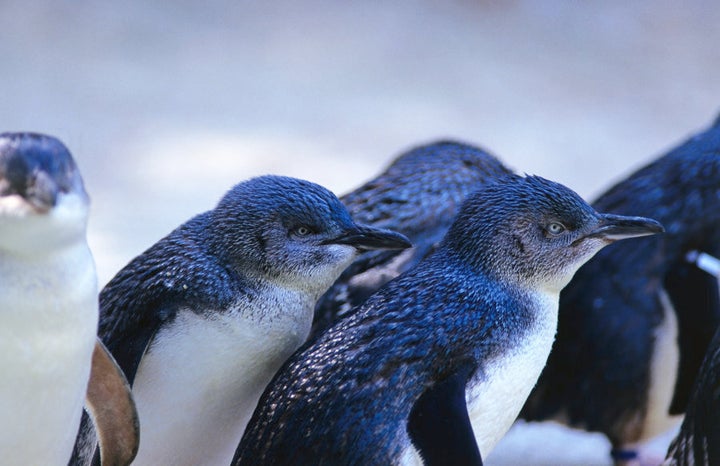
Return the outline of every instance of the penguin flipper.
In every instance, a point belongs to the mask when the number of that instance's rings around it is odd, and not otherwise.
[[[91,362],[91,371],[86,394],[85,404],[74,448],[67,466],[127,465],[133,460],[139,445],[139,422],[131,391],[130,385],[146,347],[157,330],[157,326],[142,327],[139,332],[129,332],[120,339],[113,338],[111,333],[102,334],[97,338]],[[109,345],[113,345],[114,351],[110,350]]]
[[[411,410],[407,428],[412,442],[418,450],[426,466],[434,466],[454,464],[483,466],[482,460],[472,427],[466,405],[465,390],[468,378],[472,367],[468,364],[445,379],[428,388],[418,399]]]
[[[139,423],[138,416],[129,385],[122,371],[100,340],[98,338],[93,353],[90,378],[86,395],[86,408],[94,424],[97,434],[101,459],[104,466],[125,466],[130,464],[137,454],[139,443]]]
[[[114,358],[115,362],[120,367],[131,386],[134,382],[135,376],[141,360],[154,336],[161,324],[161,321],[153,322],[155,321],[137,325],[133,328],[128,328],[123,332],[109,338],[101,334],[101,339]]]

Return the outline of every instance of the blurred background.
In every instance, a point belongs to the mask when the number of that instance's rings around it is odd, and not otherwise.
[[[310,179],[342,195],[381,171],[392,158],[408,148],[440,138],[457,138],[486,148],[516,170],[558,180],[590,200],[619,179],[711,122],[720,111],[720,6],[712,0],[635,2],[507,1],[269,1],[259,2],[222,0],[158,2],[135,0],[108,2],[84,0],[0,1],[0,131],[30,130],[52,134],[63,140],[77,159],[93,202],[89,230],[90,242],[97,261],[101,286],[132,258],[191,216],[211,208],[231,185],[255,175],[273,173]],[[518,425],[489,458],[488,464],[609,464],[605,439],[546,426]]]

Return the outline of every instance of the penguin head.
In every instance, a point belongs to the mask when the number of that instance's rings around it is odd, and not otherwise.
[[[59,140],[53,137],[34,133],[2,133],[0,137],[0,235],[1,247],[12,249],[34,248],[41,250],[85,236],[89,200],[79,171],[69,151]]]
[[[605,246],[617,240],[654,234],[664,231],[659,223],[652,219],[598,213],[577,194],[563,185],[535,176],[522,177],[510,175],[482,188],[469,197],[446,237],[446,243],[463,260],[491,275],[525,286],[559,292],[570,280],[579,267]]]
[[[402,227],[405,234],[424,236],[435,225],[444,232],[467,195],[491,178],[512,173],[497,158],[482,149],[450,140],[445,140],[417,147],[402,154],[393,161],[382,174],[342,198],[350,208],[354,219],[375,225],[392,228],[396,225]]]
[[[258,274],[287,286],[310,287],[317,293],[324,292],[362,249],[403,249],[411,246],[409,240],[403,235],[387,230],[356,224],[345,207],[333,193],[317,184],[293,178],[269,175],[248,180],[233,187],[221,200],[211,214],[212,242],[215,254],[224,258],[229,265],[247,274]]]

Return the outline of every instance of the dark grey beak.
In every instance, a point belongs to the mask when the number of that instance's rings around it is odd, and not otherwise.
[[[611,242],[623,239],[652,235],[665,232],[664,227],[658,222],[652,219],[643,217],[634,217],[609,214],[601,214],[599,223],[596,229],[583,237],[583,239],[597,237]]]
[[[343,244],[353,246],[359,250],[392,249],[405,249],[413,246],[407,237],[399,233],[393,231],[361,225],[355,225],[355,227],[344,232],[341,236],[331,239],[325,240],[322,244]]]

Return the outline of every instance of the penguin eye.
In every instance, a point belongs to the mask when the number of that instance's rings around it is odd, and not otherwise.
[[[550,222],[546,227],[546,231],[552,235],[558,235],[565,231],[566,230],[565,226],[558,222]]]
[[[293,233],[297,236],[303,237],[308,235],[311,234],[311,230],[309,227],[303,226],[298,226],[293,229]]]

